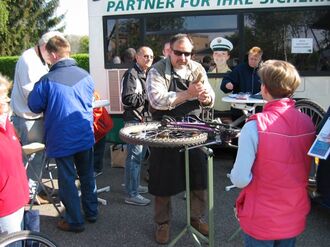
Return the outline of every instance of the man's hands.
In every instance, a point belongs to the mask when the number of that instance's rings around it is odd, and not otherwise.
[[[211,102],[211,98],[210,94],[206,91],[204,84],[203,85],[202,81],[197,81],[199,82],[194,81],[193,83],[190,83],[187,91],[191,99],[192,98],[197,98],[199,102],[203,105],[209,105]]]
[[[234,87],[234,85],[230,82],[228,82],[225,86],[227,89],[232,91]]]
[[[198,96],[198,100],[202,105],[206,106],[211,104],[212,100],[212,99],[209,93],[205,90],[203,90]]]

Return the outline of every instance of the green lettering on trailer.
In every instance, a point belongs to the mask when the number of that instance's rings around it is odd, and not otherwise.
[[[166,4],[166,8],[174,8],[174,4],[175,0],[168,0]]]
[[[187,7],[187,5],[191,7],[199,7],[210,6],[209,0],[181,0],[181,8]]]
[[[158,0],[157,3],[157,9],[163,9],[165,4],[164,5],[164,1],[160,0]]]
[[[124,5],[123,0],[119,0],[116,7],[115,11],[119,11],[118,10],[120,11],[124,11],[125,10],[125,6]]]
[[[138,9],[139,10],[143,9],[142,6],[144,0],[137,0],[138,4],[137,10]]]
[[[129,11],[130,10],[134,11],[135,0],[128,0],[127,3],[127,5],[126,10]]]
[[[232,5],[232,0],[218,0],[217,5],[218,6],[223,5],[221,6]]]
[[[111,12],[111,9],[115,7],[115,2],[113,1],[108,1],[107,10],[107,12]]]
[[[155,7],[155,0],[146,0],[145,5],[145,9],[149,9],[147,8],[154,9]]]

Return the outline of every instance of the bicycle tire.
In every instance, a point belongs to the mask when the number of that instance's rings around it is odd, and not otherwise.
[[[0,247],[4,247],[15,243],[21,243],[21,247],[28,246],[49,247],[57,247],[58,245],[53,241],[49,239],[49,237],[42,233],[25,230],[23,231],[16,232],[1,236],[0,241]]]
[[[191,128],[170,127],[162,128],[161,122],[147,122],[145,123],[139,123],[126,126],[120,130],[119,135],[121,139],[125,142],[130,144],[141,145],[146,145],[154,147],[176,147],[196,145],[204,143],[208,139],[208,134],[197,129]]]
[[[295,107],[299,110],[307,115],[311,118],[313,122],[316,127],[317,128],[326,112],[323,108],[314,101],[309,99],[300,99],[295,103]]]
[[[312,100],[308,99],[301,99],[296,102],[295,107],[302,112],[308,115],[312,120],[316,128],[318,128],[326,112],[325,111],[322,107]],[[311,168],[308,181],[308,189],[310,197],[315,197],[314,195],[314,191],[316,191],[316,186],[318,162],[316,158],[313,158],[311,164]]]

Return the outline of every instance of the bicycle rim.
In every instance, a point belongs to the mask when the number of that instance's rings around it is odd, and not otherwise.
[[[17,244],[17,246],[23,247],[27,246],[40,247],[57,247],[57,244],[56,244],[45,235],[37,232],[27,231],[19,231],[21,232],[17,232],[2,236],[1,235],[0,243],[0,247],[4,247],[13,244]]]
[[[160,122],[149,122],[145,123],[141,123],[129,125],[121,129],[119,134],[121,139],[125,142],[131,144],[142,145],[146,145],[154,147],[175,147],[195,145],[202,144],[207,140],[208,134],[201,131],[197,129],[191,128],[170,127],[162,128]]]
[[[304,113],[309,116],[312,120],[316,128],[318,128],[325,114],[326,113],[324,109],[315,102],[309,99],[302,99],[297,101],[295,105],[298,110]],[[314,192],[316,192],[316,186],[318,162],[318,159],[314,158],[312,160],[311,166],[311,170],[309,176],[308,185],[309,193],[311,197],[314,197]]]
[[[311,100],[307,99],[301,99],[296,102],[295,107],[300,111],[304,113],[310,117],[316,127],[316,129],[322,120],[325,114],[325,110],[319,105],[315,102]]]

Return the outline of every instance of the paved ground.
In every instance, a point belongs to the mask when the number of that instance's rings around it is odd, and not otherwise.
[[[121,185],[123,181],[123,174],[124,170],[121,168],[110,168],[108,154],[106,156],[106,164],[103,175],[97,177],[97,183],[99,188],[107,185],[111,185],[111,192],[99,194],[100,196],[108,201],[108,205],[99,205],[100,214],[99,220],[94,224],[86,224],[86,230],[80,234],[63,232],[56,228],[56,223],[58,219],[55,209],[50,205],[37,206],[34,208],[39,208],[41,213],[41,231],[46,234],[60,246],[67,246],[88,247],[92,246],[139,247],[154,247],[158,246],[154,240],[153,208],[153,204],[143,207],[128,205],[124,204],[124,193]],[[230,172],[233,162],[233,154],[225,150],[215,150],[214,168],[215,206],[214,212],[215,216],[215,246],[236,247],[243,246],[241,236],[239,235],[231,241],[227,241],[230,237],[238,228],[238,224],[235,219],[232,212],[232,207],[239,191],[235,189],[229,192],[224,192],[224,187],[229,185],[229,181],[226,177],[226,173]],[[311,212],[309,216],[306,231],[298,238],[297,247],[323,247],[330,246],[330,210],[322,208],[317,205],[313,205]],[[171,227],[171,238],[175,237],[185,226],[185,201],[182,193],[173,198],[173,219]],[[187,234],[177,242],[176,246],[185,247],[196,246],[193,239],[190,234]],[[146,197],[153,199],[151,195],[147,194]]]

